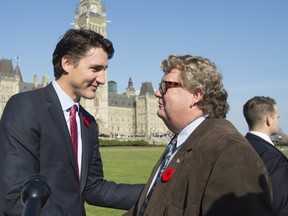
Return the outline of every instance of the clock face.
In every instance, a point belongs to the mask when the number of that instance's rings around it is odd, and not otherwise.
[[[90,6],[90,8],[91,12],[96,14],[98,10],[98,9],[97,5],[93,4]]]

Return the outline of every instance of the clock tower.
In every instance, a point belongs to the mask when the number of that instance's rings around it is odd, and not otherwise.
[[[98,33],[102,35],[106,38],[107,37],[106,26],[106,6],[100,2],[102,0],[80,0],[80,5],[76,7],[75,14],[75,29],[86,28],[84,29],[89,29]],[[108,94],[107,69],[106,71],[105,84],[100,86],[99,87],[96,92],[96,97],[93,99],[87,99],[81,98],[81,104],[90,114],[94,116],[99,126],[99,133],[109,134],[108,121]]]
[[[80,5],[76,7],[75,16],[75,27],[76,29],[83,28],[92,30],[104,36],[105,37],[107,37],[106,28],[106,6],[101,4],[101,0],[80,0]]]

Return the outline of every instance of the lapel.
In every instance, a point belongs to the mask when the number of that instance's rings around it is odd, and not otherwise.
[[[192,150],[197,148],[201,143],[199,140],[206,134],[208,128],[213,124],[213,120],[207,118],[195,129],[181,146],[172,159],[167,167],[174,169],[174,174],[172,178],[177,179],[181,173],[182,168],[185,164],[185,162],[190,156],[189,152]],[[154,190],[155,196],[152,196],[148,205],[145,212],[148,214],[151,209],[157,208],[158,203],[158,199],[165,196],[164,194],[168,192],[169,193],[172,191],[168,190],[175,187],[172,184],[169,188],[168,184],[170,182],[162,183],[161,179]],[[139,211],[143,203],[147,193],[149,187],[158,168],[165,153],[165,151],[155,166],[143,192],[139,200],[140,205],[137,210]]]
[[[82,161],[81,174],[80,183],[81,189],[80,187],[81,194],[83,191],[87,180],[88,172],[88,168],[87,163],[88,165],[88,161],[89,155],[88,157],[89,149],[89,125],[85,125],[84,123],[83,116],[85,116],[82,106],[81,105],[79,110],[80,118],[81,129],[82,147]]]
[[[167,192],[166,188],[167,189],[164,184],[167,184],[165,183],[163,184],[160,179],[156,186],[156,187],[153,192],[152,196],[146,209],[145,212],[149,214],[149,211],[152,209],[157,208],[158,203],[157,200],[164,195],[162,194]],[[178,151],[174,156],[168,165],[168,167],[173,169],[174,171],[180,167],[178,166],[182,166],[182,165],[185,160],[187,153],[187,148],[184,147],[184,144],[188,141],[185,141],[181,146],[181,147]],[[160,165],[162,160],[165,155],[165,150],[162,155],[158,161],[153,169],[151,174],[142,193],[140,198],[139,199],[139,203],[138,208],[137,210],[139,215],[139,213],[140,209],[145,199],[152,181]],[[181,163],[178,163],[179,160],[181,160]],[[176,178],[175,174],[173,177]]]
[[[184,162],[189,155],[188,154],[190,150],[191,150],[194,143],[190,141],[189,143],[188,138],[181,146],[172,159],[168,165],[168,167],[173,169],[174,173],[173,177],[171,178],[177,178],[178,176],[174,175],[176,174],[176,170],[180,169],[181,170],[182,165],[183,167]],[[163,197],[165,193],[170,192],[172,191],[168,190],[167,192],[167,183],[169,182],[163,183],[162,184],[161,179],[160,179],[156,186],[153,193],[155,193],[151,198],[145,212],[148,214],[151,209],[157,208],[157,205],[159,205],[157,201],[160,197]],[[155,166],[143,192],[144,196],[143,196],[139,199],[139,203],[141,203],[138,210],[139,211],[141,207],[144,202],[146,196],[150,185],[152,181],[154,176],[156,173],[165,154],[165,151]]]
[[[75,178],[77,178],[77,171],[76,162],[73,151],[72,143],[68,128],[66,122],[59,99],[55,90],[51,83],[49,85],[44,88],[44,97],[48,107],[48,111],[50,115],[53,122],[54,122],[55,126],[58,130],[60,135],[62,136],[58,138],[63,140],[63,141],[58,143],[63,143],[63,147],[65,148],[68,155],[68,157],[72,166],[74,170]]]

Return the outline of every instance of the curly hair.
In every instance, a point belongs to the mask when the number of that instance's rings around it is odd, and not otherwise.
[[[53,56],[52,62],[54,67],[54,78],[59,79],[63,74],[67,74],[62,67],[61,62],[62,59],[65,55],[76,67],[81,59],[88,54],[86,53],[92,48],[100,47],[104,49],[108,56],[108,60],[112,58],[114,54],[114,48],[112,42],[101,35],[91,30],[85,29],[69,29],[64,35],[58,43],[54,51]]]
[[[209,115],[210,118],[225,118],[229,108],[228,101],[227,103],[228,93],[224,88],[222,82],[222,75],[218,70],[215,64],[208,59],[200,56],[184,55],[182,56],[170,55],[167,59],[162,62],[160,67],[163,72],[168,73],[173,69],[178,68],[181,72],[180,78],[182,86],[187,90],[193,93],[200,91],[203,95],[202,100],[198,102],[198,106],[204,113]]]

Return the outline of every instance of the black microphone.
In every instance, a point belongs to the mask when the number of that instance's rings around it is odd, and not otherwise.
[[[28,178],[23,184],[21,188],[21,199],[22,203],[24,206],[24,208],[22,212],[22,216],[39,216],[40,214],[41,208],[44,206],[50,195],[51,191],[50,187],[47,180],[44,176],[38,175],[33,175]]]

